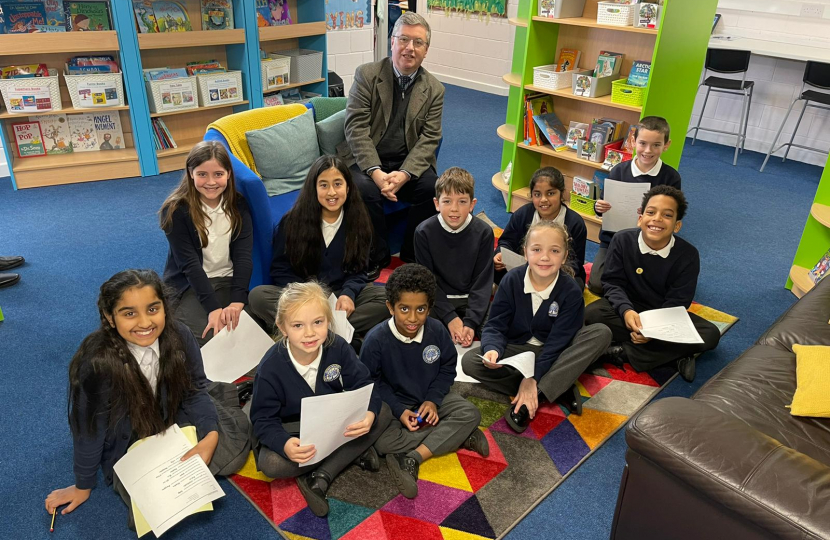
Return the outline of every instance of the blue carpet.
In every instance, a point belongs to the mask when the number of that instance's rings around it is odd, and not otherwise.
[[[7,382],[2,392],[0,458],[6,479],[0,488],[0,508],[5,508],[0,527],[0,538],[46,538],[50,519],[43,508],[43,499],[52,489],[72,484],[72,446],[66,419],[67,364],[83,337],[97,326],[95,302],[99,285],[114,272],[130,267],[162,269],[167,247],[155,213],[178,180],[180,172],[164,175],[12,192],[9,181],[0,181],[0,255],[24,255],[27,259],[20,284],[0,290],[0,304],[7,319],[0,326],[0,377]],[[763,175],[757,172],[763,156],[746,152],[732,168],[730,149],[701,141],[695,147],[687,146],[680,169],[691,206],[681,234],[700,248],[703,265],[697,300],[742,318],[722,341],[718,349],[699,360],[696,383],[673,382],[662,394],[687,396],[748,347],[795,298],[783,287],[820,175],[820,168],[794,163],[771,162]],[[507,538],[607,539],[624,460],[625,443],[621,432],[609,441],[521,523]],[[439,159],[439,172],[454,164],[469,169],[478,182],[477,208],[502,226],[508,221],[501,195],[489,183],[500,164],[501,143],[494,131],[505,119],[506,98],[447,85],[444,118],[444,140]],[[221,482],[227,496],[214,503],[217,511],[187,520],[164,536],[173,539],[276,537],[272,528],[225,480]],[[136,538],[125,526],[126,510],[117,495],[100,483],[88,502],[70,516],[58,516],[55,535],[64,538]],[[588,259],[594,256],[596,245],[589,243]]]

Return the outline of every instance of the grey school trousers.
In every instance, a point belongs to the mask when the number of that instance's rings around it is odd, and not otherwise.
[[[361,291],[354,300],[355,310],[348,319],[354,328],[356,335],[362,336],[377,324],[390,317],[389,311],[385,304],[386,300],[385,288],[369,283]],[[269,326],[269,330],[275,331],[276,304],[279,298],[282,288],[272,285],[261,285],[254,288],[249,294],[249,301],[252,312]]]
[[[603,287],[601,281],[602,275],[604,271],[605,261],[607,253],[607,247],[600,247],[595,255],[592,266],[589,279],[587,285],[589,290],[596,295],[601,296],[603,295]]]
[[[612,336],[611,332],[605,325],[596,324],[587,326],[579,330],[568,347],[562,352],[546,374],[538,381],[538,389],[549,401],[553,401],[571,388],[581,374],[605,352],[611,342]],[[494,369],[487,368],[478,356],[482,350],[478,347],[467,352],[462,359],[462,367],[464,372],[495,391],[512,396],[516,394],[524,377],[520,371],[510,366]],[[500,358],[505,358],[527,351],[531,351],[538,355],[542,351],[542,346],[523,344],[508,344]]]
[[[179,300],[176,310],[176,318],[187,326],[192,332],[200,347],[206,344],[214,335],[211,330],[205,339],[201,337],[208,322],[208,314],[202,306],[194,289],[190,286]],[[224,308],[231,304],[231,296],[232,276],[226,277],[208,278],[219,304]],[[245,306],[246,311],[249,306]]]
[[[477,407],[458,394],[451,391],[444,398],[441,405],[437,407],[439,421],[437,425],[433,426],[424,423],[415,431],[409,431],[398,419],[394,420],[375,443],[375,447],[378,453],[382,455],[386,454],[405,453],[415,449],[421,444],[427,447],[433,455],[438,456],[452,452],[459,448],[479,426],[481,419],[481,414]],[[420,404],[415,404],[407,407],[416,412]]]
[[[255,453],[257,468],[270,478],[293,478],[317,470],[324,471],[333,481],[345,468],[350,465],[374,444],[394,419],[388,404],[384,403],[372,427],[368,433],[353,440],[341,446],[318,464],[307,466],[303,466],[284,457],[280,454],[260,443]],[[298,436],[300,431],[300,422],[292,422],[283,424],[284,428],[290,433]]]

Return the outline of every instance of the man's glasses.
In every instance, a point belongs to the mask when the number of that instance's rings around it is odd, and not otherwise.
[[[415,49],[423,49],[427,45],[425,41],[419,38],[414,39],[404,35],[396,35],[392,37],[395,37],[403,48],[407,48],[410,43],[412,43]]]

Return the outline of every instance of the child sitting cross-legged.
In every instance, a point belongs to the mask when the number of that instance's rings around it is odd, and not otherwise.
[[[476,202],[474,195],[474,179],[470,173],[458,167],[452,167],[445,171],[437,181],[435,187],[435,205],[439,214],[424,221],[416,228],[414,240],[416,261],[435,274],[438,285],[432,315],[442,321],[448,328],[453,341],[469,348],[485,320],[490,302],[493,279],[493,261],[491,255],[494,242],[494,232],[488,224],[472,215]]]
[[[379,454],[385,454],[387,463],[401,493],[408,498],[416,498],[418,491],[417,479],[420,464],[434,455],[446,454],[461,448],[472,450],[485,457],[489,455],[489,445],[484,435],[478,428],[481,418],[480,411],[471,403],[450,389],[456,375],[457,352],[446,328],[438,321],[428,316],[436,294],[436,278],[424,267],[417,264],[407,264],[395,269],[386,284],[387,306],[392,316],[389,320],[379,324],[367,334],[361,353],[361,360],[369,369],[382,397],[400,422],[393,421],[374,445]]]
[[[695,247],[675,234],[680,231],[688,204],[681,190],[661,184],[653,188],[644,196],[637,228],[624,230],[615,234],[608,250],[602,281],[605,297],[587,306],[585,316],[586,324],[601,323],[611,328],[614,343],[609,349],[606,356],[609,361],[620,363],[627,361],[638,371],[648,370],[666,363],[677,361],[678,371],[685,380],[691,382],[695,375],[695,362],[694,355],[715,348],[720,340],[720,331],[711,323],[693,313],[688,314],[705,344],[682,344],[650,339],[641,334],[640,311],[681,306],[688,309],[693,300],[700,268],[699,253]]]

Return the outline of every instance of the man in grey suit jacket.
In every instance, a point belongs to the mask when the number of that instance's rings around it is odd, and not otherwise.
[[[370,268],[384,268],[390,258],[383,206],[384,200],[405,201],[411,203],[401,256],[404,261],[414,262],[413,236],[418,224],[435,214],[434,185],[437,179],[435,154],[442,136],[441,122],[444,93],[444,86],[421,66],[428,50],[430,37],[429,25],[423,17],[409,11],[399,18],[393,29],[391,58],[362,65],[357,68],[348,99],[345,122],[346,141],[338,147],[338,155],[346,161],[368,209],[374,227],[373,246],[370,256]]]

